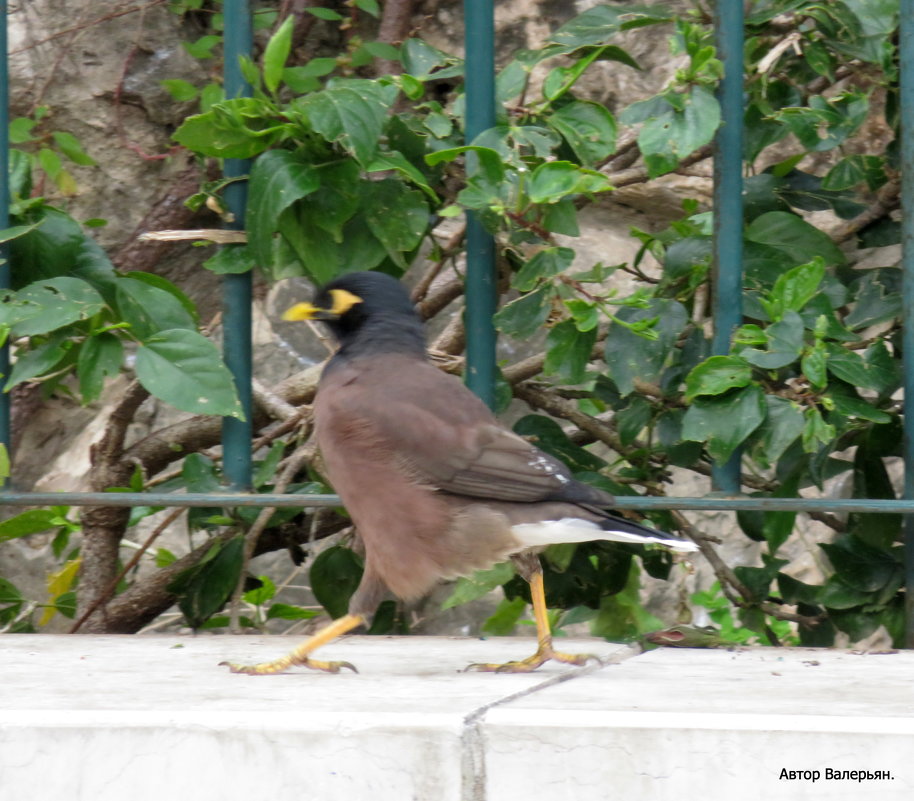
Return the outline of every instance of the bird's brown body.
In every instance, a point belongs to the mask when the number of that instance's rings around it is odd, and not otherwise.
[[[596,520],[599,516],[573,504],[544,500],[559,494],[569,480],[565,467],[497,423],[490,410],[457,380],[412,354],[391,354],[379,358],[355,358],[329,371],[322,380],[315,406],[316,435],[330,481],[340,496],[365,544],[366,560],[363,582],[350,603],[350,613],[371,615],[387,589],[400,598],[411,600],[423,596],[441,579],[466,575],[503,560],[525,547],[512,531],[512,525],[573,516]]]
[[[287,312],[286,319],[316,319],[326,322],[341,346],[322,373],[314,408],[317,441],[328,477],[350,515],[365,546],[365,569],[361,583],[350,602],[349,614],[332,623],[286,657],[260,665],[231,667],[236,671],[257,674],[280,672],[293,663],[335,672],[345,663],[316,661],[309,655],[323,644],[368,620],[388,593],[409,601],[425,595],[439,580],[465,575],[513,556],[522,575],[530,582],[539,643],[535,656],[507,665],[481,665],[481,669],[533,670],[548,659],[582,665],[588,657],[554,652],[546,611],[542,571],[533,549],[555,542],[581,542],[595,539],[662,544],[681,550],[694,550],[694,544],[611,514],[612,496],[575,479],[561,462],[499,424],[489,409],[457,379],[442,372],[426,359],[423,327],[402,285],[380,273],[354,273],[335,280],[318,292],[313,304],[300,304]]]

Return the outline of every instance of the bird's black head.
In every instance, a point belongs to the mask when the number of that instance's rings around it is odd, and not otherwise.
[[[390,275],[369,271],[347,273],[318,289],[311,303],[298,303],[283,314],[283,320],[318,320],[326,324],[343,349],[359,354],[385,351],[404,352],[417,351],[423,354],[425,346],[423,325],[404,286]]]

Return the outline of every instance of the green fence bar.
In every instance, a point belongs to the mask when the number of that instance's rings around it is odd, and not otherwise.
[[[495,402],[495,331],[492,319],[496,309],[495,243],[492,235],[486,232],[475,213],[467,212],[466,251],[465,321],[466,333],[466,385],[492,408]],[[465,139],[468,144],[481,132],[495,125],[494,40],[494,8],[492,0],[464,0],[465,41],[465,82],[466,100]],[[468,166],[472,164],[472,158],[468,158]]]
[[[902,180],[903,308],[904,322],[902,344],[903,349],[904,427],[903,453],[905,462],[904,485],[904,500],[914,500],[914,0],[901,0],[899,41],[900,53],[900,93]],[[904,522],[906,583],[905,606],[905,646],[914,649],[914,515],[908,514]]]
[[[231,487],[238,490],[251,487],[252,463],[251,445],[252,437],[252,277],[250,273],[223,276],[223,351],[226,364],[233,375],[245,417],[244,421],[227,417],[223,419],[222,437],[224,473]],[[225,93],[228,98],[250,96],[251,90],[241,71],[241,57],[251,58],[253,43],[252,15],[247,0],[224,0],[225,31],[224,79]],[[247,193],[246,181],[235,181],[225,188],[225,202],[234,219],[227,226],[239,230],[244,230]],[[241,178],[250,172],[250,160],[224,159],[224,175],[228,178]]]
[[[714,163],[714,249],[713,263],[714,319],[713,354],[729,354],[732,333],[742,323],[742,246],[743,236],[742,167],[743,145],[743,52],[744,26],[743,3],[732,0],[718,0],[715,21],[716,44],[719,56],[724,66],[724,76],[718,93],[723,123],[716,136]],[[740,469],[741,453],[737,450],[725,465],[715,465],[712,475],[713,490],[729,494],[740,493]]]
[[[0,0],[0,173],[3,177],[0,187],[0,230],[9,227],[9,138],[8,134],[9,116],[9,86],[7,16],[8,9],[6,0]],[[11,455],[12,449],[10,420],[11,416],[10,393],[0,391],[0,447],[7,448],[7,453]],[[8,261],[8,246],[0,244],[0,292],[11,287],[11,266]],[[0,376],[4,381],[10,370],[10,358],[8,340],[0,348]]]

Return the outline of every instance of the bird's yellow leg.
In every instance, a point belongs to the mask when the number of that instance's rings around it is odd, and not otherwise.
[[[546,606],[543,575],[538,569],[529,579],[535,621],[537,630],[538,644],[536,652],[526,659],[499,664],[485,663],[477,663],[469,665],[466,670],[494,672],[531,672],[549,660],[581,666],[592,660],[599,662],[599,658],[591,654],[570,654],[554,650]]]
[[[365,619],[360,615],[347,614],[324,627],[285,656],[272,661],[253,665],[242,665],[230,662],[222,662],[221,665],[227,665],[233,673],[242,673],[250,675],[265,675],[279,673],[294,665],[300,665],[313,669],[337,674],[343,667],[358,672],[351,663],[342,661],[323,661],[311,659],[310,654],[320,647],[364,623]]]

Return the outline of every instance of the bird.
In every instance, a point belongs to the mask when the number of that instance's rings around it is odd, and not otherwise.
[[[226,663],[233,672],[261,675],[281,672],[294,665],[334,673],[355,667],[347,662],[317,660],[311,654],[326,643],[366,623],[380,602],[392,595],[409,602],[425,596],[440,580],[464,576],[511,558],[530,587],[537,633],[537,648],[533,656],[505,663],[476,663],[467,669],[498,672],[530,672],[550,660],[576,665],[585,665],[592,655],[564,653],[553,648],[538,551],[550,544],[602,540],[663,545],[680,552],[698,549],[693,542],[613,514],[614,496],[575,479],[566,465],[501,424],[486,404],[456,377],[437,369],[427,357],[424,327],[404,285],[380,271],[360,271],[342,275],[318,289],[312,302],[293,305],[282,316],[286,321],[315,320],[325,324],[339,346],[322,371],[313,408],[316,439],[328,480],[338,494],[365,546],[364,576],[349,602],[348,613],[325,626],[287,655],[273,661],[250,665]]]

